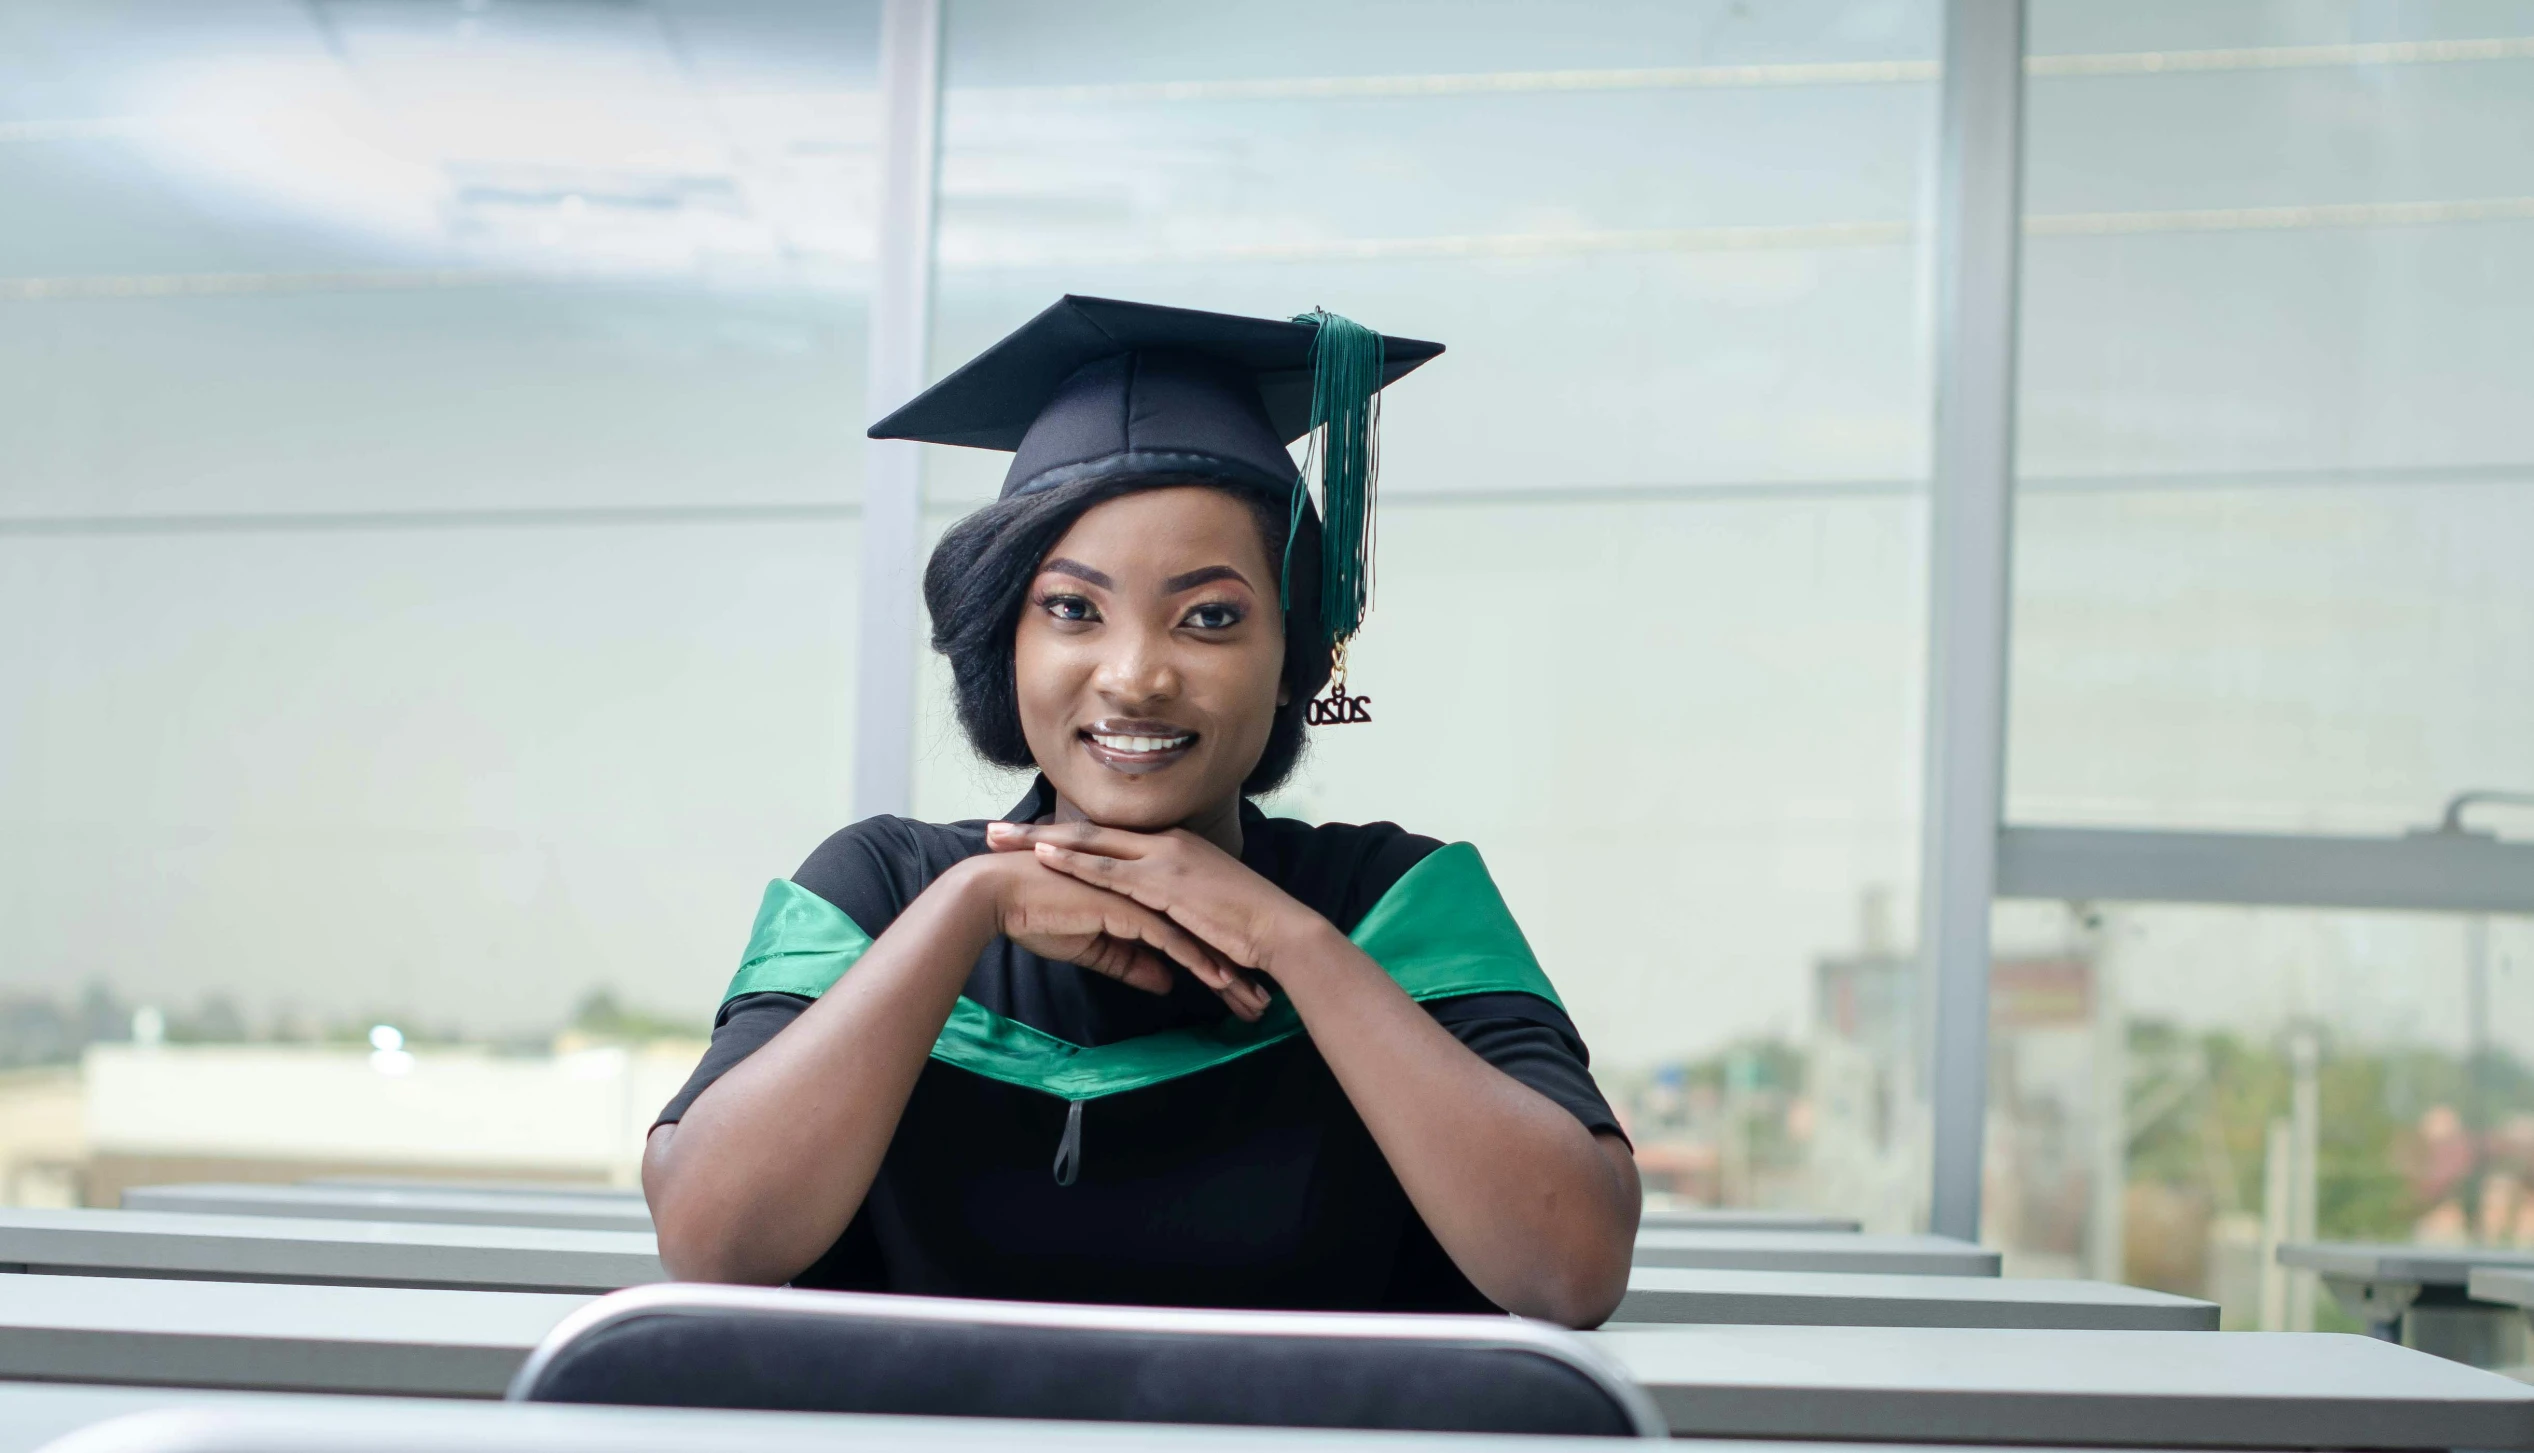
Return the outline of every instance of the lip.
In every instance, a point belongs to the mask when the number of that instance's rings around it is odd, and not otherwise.
[[[1195,730],[1178,724],[1148,719],[1102,719],[1078,728],[1076,735],[1087,755],[1102,766],[1130,775],[1143,775],[1161,770],[1188,756],[1202,738]],[[1174,744],[1158,748],[1128,749],[1102,741],[1102,737],[1170,740]]]

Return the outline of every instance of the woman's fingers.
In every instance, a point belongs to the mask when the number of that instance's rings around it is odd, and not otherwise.
[[[1117,948],[1116,968],[1105,965],[1086,965],[1149,992],[1168,992],[1170,962],[1175,961],[1219,996],[1238,1017],[1254,1023],[1269,1007],[1270,997],[1263,985],[1228,962],[1173,921],[1128,900],[1118,899],[1094,946]]]
[[[1245,994],[1226,993],[1220,996],[1235,1016],[1248,1023],[1255,1023],[1264,1015],[1266,1004]]]
[[[1114,906],[1109,908],[1105,931],[1112,937],[1140,940],[1186,968],[1203,983],[1219,992],[1237,979],[1236,970],[1205,943],[1166,916],[1131,899],[1108,894]]]
[[[1159,995],[1169,991],[1173,976],[1169,962],[1143,944],[1102,934],[1095,936],[1076,962],[1081,966],[1148,993]]]
[[[1173,977],[1171,962],[1142,943],[1101,934],[1095,937],[1075,961],[1081,966],[1145,992],[1158,995],[1168,993]],[[1268,994],[1256,981],[1245,976],[1237,976],[1214,990],[1236,1016],[1251,1023],[1259,1019],[1271,1003]]]
[[[1114,858],[1140,858],[1162,839],[1160,835],[1103,827],[1087,822],[1045,824],[990,823],[986,829],[988,846],[999,851],[1019,851],[1043,844]]]
[[[1253,1022],[1262,1017],[1272,1002],[1270,991],[1257,977],[1247,974],[1236,975],[1234,986],[1221,993],[1226,1003],[1243,1019]]]
[[[1062,957],[1148,992],[1166,992],[1174,962],[1219,996],[1238,1017],[1255,1022],[1273,1002],[1270,990],[1226,955],[1171,916],[1166,886],[1175,877],[1164,865],[1061,846],[1043,838],[1031,845],[1033,861],[1050,875],[1042,881],[1024,871],[1024,881],[1047,885],[1023,894],[1039,906],[1027,914],[1028,926],[1007,920],[1006,932],[1043,933],[1066,943],[1050,957]],[[1048,830],[1027,825],[991,825],[1087,841],[1112,831],[1072,823]],[[1016,851],[1023,843],[1019,834],[992,834],[1000,848]],[[1043,953],[1057,945],[1043,940],[1037,945]]]
[[[1167,912],[1172,905],[1154,891],[1148,875],[1135,871],[1138,865],[1129,860],[1062,847],[1043,841],[1035,845],[1035,856],[1042,864],[1088,884],[1124,895],[1157,912]]]

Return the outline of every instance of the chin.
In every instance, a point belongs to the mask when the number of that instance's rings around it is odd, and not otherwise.
[[[1209,782],[1202,761],[1182,761],[1158,771],[1122,772],[1094,760],[1077,759],[1066,763],[1065,775],[1048,774],[1057,791],[1093,822],[1102,826],[1153,833],[1173,828],[1219,803],[1223,790]]]
[[[1185,792],[1145,789],[1113,783],[1093,782],[1077,793],[1058,782],[1058,790],[1092,821],[1100,826],[1157,833],[1176,826],[1202,810],[1206,803],[1190,800]]]

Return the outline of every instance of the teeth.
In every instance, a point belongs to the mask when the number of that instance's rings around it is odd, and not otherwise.
[[[1191,733],[1167,737],[1095,733],[1090,734],[1093,740],[1111,751],[1130,752],[1153,752],[1173,749],[1186,745],[1194,739]]]

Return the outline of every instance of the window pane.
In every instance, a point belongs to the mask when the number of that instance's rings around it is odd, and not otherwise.
[[[427,1111],[411,1142],[375,1126],[373,1158],[588,1175],[625,1172],[656,1094],[638,1084],[595,1121],[570,1108],[623,1063],[527,1057],[552,1079],[493,1093],[455,1069],[450,1040],[544,1048],[602,990],[617,1008],[584,1024],[604,1034],[701,1030],[762,884],[847,815],[854,546],[872,187],[876,5],[325,0],[300,7],[190,0],[106,7],[41,0],[8,8],[0,78],[0,393],[12,448],[0,481],[0,617],[27,627],[0,636],[0,1063],[67,1060],[85,1038],[131,1038],[136,1018],[170,1041],[333,1037],[358,1068],[373,1020],[395,1024],[418,1058],[398,1094]],[[218,1153],[289,1164],[320,1152],[277,1140]],[[252,1124],[271,1107],[236,1103],[226,1122]]]
[[[2429,823],[2454,791],[2534,785],[2534,532],[2534,357],[2525,348],[2534,302],[2534,7],[2094,5],[2046,0],[2033,6],[2009,816],[2019,821],[2379,832]]]
[[[1270,806],[1314,819],[1381,820],[1480,844],[1590,1042],[1605,1087],[1631,1116],[1652,1186],[1697,1199],[1832,1204],[1905,1225],[1923,1194],[1923,1134],[1903,1103],[1867,1123],[1814,1105],[1814,960],[1858,952],[1859,903],[1913,899],[1925,433],[1919,249],[1912,238],[1932,120],[1933,5],[1305,7],[1263,31],[1207,7],[950,3],[935,370],[943,372],[1067,291],[1270,315],[1323,306],[1451,349],[1385,401],[1379,605],[1353,658],[1351,686],[1376,698],[1374,725],[1322,730],[1302,777]],[[926,817],[1002,811],[1019,784],[975,770],[934,692],[918,806]],[[944,449],[929,474],[937,525],[993,492],[1007,457]],[[1875,1045],[1865,1074],[1895,1095],[1915,1093],[1908,1043]],[[1889,1176],[1852,1175],[1859,1136],[1890,1155]]]
[[[1985,1239],[2009,1249],[2009,1272],[2100,1275],[2221,1301],[2229,1327],[2299,1326],[2358,1331],[2356,1320],[2311,1286],[2263,1270],[2278,1239],[2415,1240],[2524,1247],[2534,1243],[2534,919],[2133,904],[2011,904],[1997,911]]]

